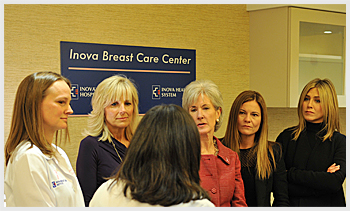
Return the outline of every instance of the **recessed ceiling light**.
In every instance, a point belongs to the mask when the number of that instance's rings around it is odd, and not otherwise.
[[[327,34],[331,34],[333,32],[330,30],[325,30],[324,33]]]

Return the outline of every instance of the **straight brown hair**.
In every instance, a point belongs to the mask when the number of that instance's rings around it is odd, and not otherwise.
[[[52,145],[44,138],[43,120],[41,113],[41,104],[46,95],[46,90],[55,82],[59,80],[64,80],[71,88],[71,82],[66,78],[57,73],[46,71],[44,72],[37,72],[29,75],[22,80],[17,90],[14,104],[10,130],[10,132],[4,148],[6,167],[14,150],[21,142],[26,140],[31,142],[31,146],[35,145],[45,154],[52,156],[53,152]],[[65,140],[69,139],[68,129],[65,133]],[[57,130],[55,143],[57,144],[58,136],[58,132]]]
[[[239,154],[240,154],[240,149],[241,137],[238,129],[237,122],[238,117],[241,106],[245,103],[250,101],[254,101],[258,103],[261,110],[261,117],[262,117],[259,129],[255,135],[255,146],[254,152],[257,156],[257,161],[256,168],[258,175],[259,179],[264,179],[269,178],[273,170],[276,166],[272,145],[276,143],[268,141],[268,129],[267,112],[267,108],[264,100],[262,96],[259,92],[248,90],[249,91],[244,91],[237,96],[231,107],[229,118],[223,144]],[[269,158],[269,153],[272,159],[273,167],[271,164]]]

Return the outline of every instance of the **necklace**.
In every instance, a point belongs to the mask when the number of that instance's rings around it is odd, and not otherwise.
[[[113,140],[111,142],[118,156],[122,163],[123,161],[119,154],[117,149],[116,148],[114,143]]]
[[[219,151],[217,144],[217,142],[215,138],[214,138],[213,142],[215,150],[214,154],[216,157]]]

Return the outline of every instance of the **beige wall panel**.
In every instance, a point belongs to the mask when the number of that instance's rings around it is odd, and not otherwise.
[[[288,8],[275,8],[270,10],[254,11],[250,12],[250,88],[258,92],[263,95],[267,106],[284,107],[288,104],[288,95],[285,94],[289,92],[287,80],[288,79],[287,68],[288,49],[287,43],[288,27],[287,29],[288,13]]]
[[[207,78],[212,80],[219,86],[224,98],[224,123],[216,135],[221,138],[225,132],[230,106],[234,99],[240,92],[249,88],[249,15],[246,9],[246,5],[112,5],[17,5],[4,5],[4,102],[4,135],[6,141],[9,131],[13,104],[16,90],[21,80],[30,73],[46,70],[60,72],[60,41],[65,41],[142,46],[193,49],[196,49],[197,79]],[[71,117],[68,122],[71,142],[61,146],[68,155],[75,170],[76,158],[80,141],[83,137],[81,133],[87,124],[87,117]]]

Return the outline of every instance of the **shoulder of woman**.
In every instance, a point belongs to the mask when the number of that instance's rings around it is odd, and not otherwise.
[[[84,138],[83,138],[81,142],[84,142],[82,141],[86,142],[99,141],[97,140],[101,137],[97,136],[89,136],[91,135],[87,136]]]
[[[123,193],[123,183],[119,182],[115,183],[114,179],[109,179],[101,185],[98,188],[94,194],[90,202],[89,206],[92,207],[99,206],[97,207],[105,206],[109,206],[113,205],[118,198],[118,196],[122,195]],[[111,202],[112,200],[112,204],[110,204]]]
[[[18,168],[22,168],[19,166],[23,166],[25,165],[30,167],[31,168],[37,168],[34,166],[41,166],[40,162],[44,164],[45,160],[51,159],[51,158],[44,154],[42,152],[38,147],[34,145],[32,147],[30,142],[26,141],[26,143],[21,143],[16,150],[12,156],[14,156],[12,160],[11,158],[10,161],[16,163],[17,167]]]
[[[219,150],[222,150],[226,153],[230,153],[231,150],[233,152],[231,149],[222,144],[221,140],[217,139],[217,143]]]
[[[110,180],[107,180],[107,181],[100,185],[97,189],[93,195],[89,204],[89,207],[93,207],[108,206],[106,203],[106,199],[109,195],[107,190],[108,186],[108,181]]]
[[[347,138],[345,137],[347,136],[339,132],[335,131],[333,135],[336,137],[338,137],[343,139]]]
[[[270,147],[271,147],[273,151],[274,155],[278,155],[282,152],[282,148],[281,143],[270,141],[268,141],[269,148]]]
[[[25,155],[30,156],[34,156],[47,157],[47,156],[43,154],[41,150],[35,145],[28,141],[24,141],[17,146],[14,154],[18,157]]]
[[[229,148],[225,146],[218,140],[217,139],[217,143],[219,150],[218,157],[221,157],[222,160],[227,163],[231,163],[230,162],[231,159],[235,160],[239,160],[238,155],[238,154]]]
[[[333,140],[339,142],[345,142],[346,140],[346,136],[345,135],[340,133],[336,131],[336,132],[333,133],[332,141]]]
[[[283,130],[280,134],[288,134],[293,132],[296,128],[295,126],[293,127],[289,127]]]
[[[88,145],[97,146],[99,144],[98,139],[100,137],[88,136],[86,137],[85,138],[81,140],[80,145],[81,146],[90,146]]]
[[[220,142],[218,140],[219,155],[221,155],[223,157],[233,157],[238,158],[238,154],[236,152],[229,148],[225,146]]]
[[[295,127],[291,127],[284,129],[277,137],[276,142],[277,140],[281,141],[281,139],[286,141],[287,140],[291,140],[289,139],[293,138],[293,132],[295,129]]]

